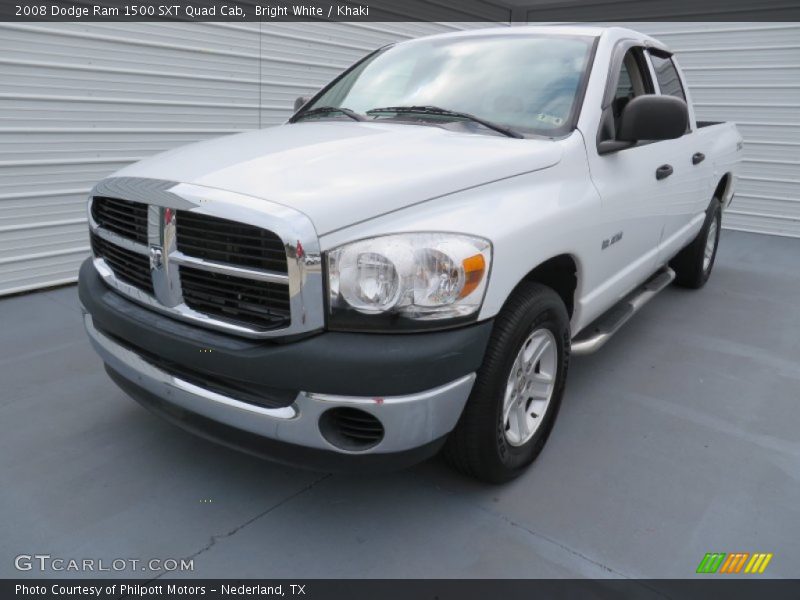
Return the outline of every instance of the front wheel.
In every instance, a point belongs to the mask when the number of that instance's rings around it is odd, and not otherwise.
[[[570,338],[568,314],[561,298],[551,289],[538,283],[524,282],[514,292],[497,318],[484,360],[463,413],[445,448],[445,456],[451,464],[464,473],[482,480],[495,483],[507,481],[519,475],[540,453],[554,424],[563,395],[568,363]]]

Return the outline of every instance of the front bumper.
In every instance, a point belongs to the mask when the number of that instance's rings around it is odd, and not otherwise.
[[[90,262],[81,269],[79,292],[85,312],[84,323],[91,341],[116,383],[143,404],[180,425],[202,435],[285,463],[328,469],[400,467],[417,462],[436,452],[457,422],[471,390],[491,328],[491,323],[446,332],[403,335],[381,335],[328,333],[287,344],[242,340],[174,321],[125,300],[99,282]],[[385,430],[379,443],[365,450],[346,449],[331,443],[321,430],[320,418],[327,410],[338,407],[356,408],[377,417]],[[237,386],[222,390],[182,376],[183,370],[170,368],[177,364],[205,374],[236,380]],[[253,393],[236,394],[235,390],[262,390],[267,383],[291,398],[277,406],[252,401]]]

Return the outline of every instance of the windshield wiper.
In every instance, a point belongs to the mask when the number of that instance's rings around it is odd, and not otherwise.
[[[340,113],[356,121],[362,121],[366,120],[364,116],[350,109],[342,107],[322,106],[301,112],[301,113],[292,117],[291,122],[295,122],[309,116],[320,115],[325,115],[335,113]]]
[[[392,106],[388,107],[377,108],[366,111],[366,114],[370,116],[377,113],[399,113],[418,114],[437,115],[441,116],[465,119],[479,124],[509,137],[520,139],[525,139],[522,134],[512,129],[481,118],[471,114],[442,108],[434,106]]]

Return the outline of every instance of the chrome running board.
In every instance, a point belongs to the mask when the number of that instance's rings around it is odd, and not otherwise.
[[[644,306],[651,299],[670,284],[675,278],[675,273],[670,267],[664,267],[656,273],[648,280],[581,331],[572,341],[572,355],[584,355],[593,353],[605,344],[619,329],[626,322]]]

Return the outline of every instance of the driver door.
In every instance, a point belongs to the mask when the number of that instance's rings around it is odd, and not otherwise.
[[[596,245],[597,282],[594,291],[597,306],[608,308],[651,275],[658,268],[659,247],[671,191],[670,178],[657,178],[657,170],[666,163],[661,142],[640,142],[635,145],[609,152],[601,152],[598,148],[599,142],[614,139],[622,111],[627,103],[636,96],[655,93],[651,72],[642,47],[633,45],[622,53],[612,65],[596,140],[586,141],[591,178],[601,198],[602,221]]]

